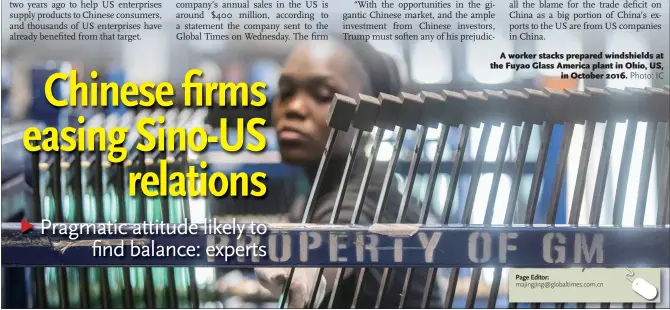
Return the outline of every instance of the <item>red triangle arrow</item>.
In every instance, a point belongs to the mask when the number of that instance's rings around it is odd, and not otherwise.
[[[24,219],[22,219],[21,222],[21,233],[25,233],[33,228],[33,224],[30,223]]]

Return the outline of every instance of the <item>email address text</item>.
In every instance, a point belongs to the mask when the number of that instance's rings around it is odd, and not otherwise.
[[[517,288],[543,289],[568,288],[602,288],[605,284],[602,282],[582,282],[560,281],[545,281],[543,282],[525,282],[515,283]]]

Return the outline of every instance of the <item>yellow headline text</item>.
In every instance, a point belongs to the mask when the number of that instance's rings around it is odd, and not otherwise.
[[[97,71],[91,71],[90,76],[92,82],[88,83],[79,81],[77,70],[72,70],[68,73],[61,72],[53,74],[47,79],[44,87],[45,95],[49,103],[56,107],[102,107],[123,105],[129,107],[151,107],[157,105],[163,107],[171,107],[174,103],[171,98],[175,95],[174,86],[168,82],[155,83],[151,82],[140,83],[126,82],[121,85],[113,82],[97,82],[98,76]],[[267,86],[265,82],[255,82],[250,85],[244,82],[237,83],[227,82],[198,82],[193,80],[202,78],[203,72],[197,68],[187,71],[181,84],[184,91],[184,106],[189,107],[206,107],[215,106],[248,107],[263,107],[268,99],[263,91]],[[55,98],[54,88],[63,82],[67,83],[70,97],[66,99]]]
[[[156,118],[143,118],[139,119],[134,129],[139,135],[141,142],[137,144],[137,150],[143,152],[167,151],[171,152],[183,151],[203,152],[209,145],[216,144],[223,150],[229,152],[236,152],[244,150],[252,152],[262,152],[266,146],[266,139],[258,129],[266,124],[266,120],[262,118],[252,118],[247,121],[241,118],[235,120],[235,126],[229,126],[229,119],[221,118],[217,135],[201,127],[186,128],[182,127],[170,127],[166,128],[157,126],[165,121],[163,115]],[[88,152],[101,151],[107,153],[106,159],[111,163],[120,163],[126,160],[129,150],[124,147],[129,128],[117,127],[109,128],[81,126],[83,127],[65,127],[60,130],[55,127],[48,127],[41,129],[34,127],[27,128],[23,135],[23,142],[25,149],[31,152],[41,151],[46,152]],[[227,132],[232,128],[237,135],[233,140]],[[84,125],[85,117],[79,116],[78,122]],[[248,140],[246,133],[253,138]],[[230,139],[236,142],[230,144]]]
[[[202,127],[186,126],[174,127],[166,123],[165,116],[139,118],[132,127],[104,127],[86,126],[86,118],[79,116],[76,124],[64,128],[50,127],[43,128],[31,127],[24,130],[23,143],[28,152],[104,152],[104,163],[128,165],[129,152],[141,152],[154,155],[158,152],[201,152],[207,149],[217,149],[229,152],[247,151],[260,152],[266,148],[266,139],[259,129],[267,124],[264,118],[236,119],[221,118],[216,130],[208,130]],[[199,164],[201,169],[190,165],[186,171],[170,168],[167,159],[161,159],[146,172],[139,172],[131,165],[128,174],[124,177],[127,182],[129,195],[134,196],[140,192],[149,197],[160,196],[264,196],[267,190],[264,181],[267,175],[262,172],[225,174],[218,172],[208,172],[204,161]],[[66,73],[56,73],[50,76],[45,84],[45,95],[50,104],[56,107],[102,107],[123,105],[131,107],[173,106],[172,98],[175,94],[174,86],[169,82],[153,83],[126,83],[122,84],[97,82],[98,74],[95,70],[90,73],[91,83],[79,82],[76,70]],[[263,91],[266,87],[265,83],[259,82],[251,83],[206,83],[194,81],[202,77],[202,70],[194,69],[186,72],[181,86],[184,90],[184,106],[189,107],[228,106],[235,107],[260,107],[266,104],[267,98]],[[67,83],[71,97],[63,99],[55,97],[53,90],[61,82]],[[131,132],[137,134],[137,140],[127,141]],[[229,134],[230,128],[236,136]]]
[[[167,160],[159,160],[159,172],[149,172],[145,173],[131,172],[128,177],[129,185],[129,196],[136,196],[139,190],[148,197],[163,196],[169,196],[173,197],[182,196],[220,197],[225,196],[235,197],[239,196],[246,197],[250,196],[261,197],[266,194],[267,189],[263,181],[267,175],[262,172],[253,172],[250,177],[247,173],[232,173],[228,176],[221,172],[206,173],[197,171],[195,166],[189,166],[186,173],[177,171],[169,172]],[[203,160],[200,164],[200,168],[205,169],[208,165]]]

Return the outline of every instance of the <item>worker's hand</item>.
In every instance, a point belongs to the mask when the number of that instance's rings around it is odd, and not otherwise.
[[[289,292],[289,296],[286,296],[289,308],[304,308],[308,307],[316,280],[319,268],[296,268],[291,282],[291,286]],[[290,272],[290,268],[256,268],[255,270],[259,283],[273,294],[273,296],[278,297],[283,293],[284,286],[288,278]],[[325,276],[321,276],[315,307],[319,305],[325,296],[327,284]]]

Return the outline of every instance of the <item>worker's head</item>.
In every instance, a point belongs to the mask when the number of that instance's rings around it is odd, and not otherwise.
[[[355,98],[361,93],[376,96],[381,92],[395,94],[399,92],[398,72],[394,63],[386,56],[378,52],[367,43],[337,40],[310,42],[299,45],[288,57],[284,65],[278,85],[278,94],[273,103],[272,116],[274,125],[277,131],[281,155],[284,162],[304,166],[318,163],[329,135],[330,129],[327,124],[327,117],[334,93],[338,93]],[[347,133],[340,133],[332,157],[346,156],[354,130],[350,129]]]

